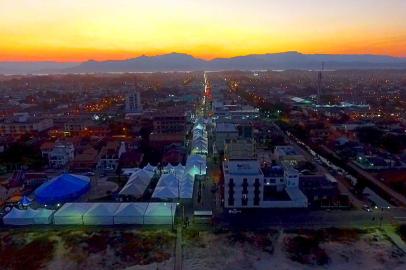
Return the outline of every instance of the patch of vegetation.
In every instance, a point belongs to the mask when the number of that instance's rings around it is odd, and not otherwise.
[[[326,242],[330,241],[339,242],[353,242],[359,240],[361,235],[367,233],[367,231],[359,229],[351,228],[325,228],[327,229],[312,230],[308,229],[292,230],[285,230],[286,233],[292,233],[301,235],[305,235],[313,238],[320,242]]]
[[[174,234],[166,231],[139,231],[135,232],[123,231],[100,230],[95,232],[89,231],[83,231],[80,233],[76,231],[71,232],[64,236],[65,247],[70,250],[71,254],[76,261],[80,262],[83,258],[82,254],[86,254],[99,253],[103,252],[109,248],[116,251],[115,255],[128,265],[143,265],[168,260],[171,256],[171,254],[167,252],[175,238]]]
[[[174,235],[168,232],[164,231],[156,231],[158,232],[130,233],[122,233],[122,239],[119,246],[116,246],[117,243],[113,243],[116,247],[116,255],[123,259],[123,261],[133,264],[143,265],[150,264],[154,262],[162,262],[169,259],[171,256],[171,254],[165,251],[169,247],[170,243],[174,241],[175,237]]]
[[[286,237],[284,240],[284,245],[285,249],[288,254],[289,258],[294,261],[298,262],[302,264],[307,264],[314,265],[314,264],[321,265],[325,265],[329,263],[330,259],[325,251],[319,246],[320,242],[317,238],[310,236],[297,235],[293,237]]]
[[[256,231],[235,231],[228,236],[229,241],[233,243],[248,243],[262,250],[271,254],[273,253],[273,241],[278,232],[273,230],[260,230]]]
[[[400,236],[402,240],[406,242],[406,224],[404,224],[400,225],[397,229],[397,232]]]
[[[186,243],[202,248],[205,248],[206,246],[204,242],[203,244],[203,240],[201,236],[200,230],[199,230],[195,228],[190,228],[188,229],[183,231],[183,239],[184,239]]]
[[[11,269],[9,270],[43,269],[44,265],[52,259],[53,257],[56,241],[52,240],[45,236],[38,237],[31,240],[24,240],[20,237],[7,234],[1,237],[0,246],[0,268],[6,270]]]

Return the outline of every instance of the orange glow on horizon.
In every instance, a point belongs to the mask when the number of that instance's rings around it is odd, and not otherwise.
[[[406,1],[398,0],[328,0],[309,0],[304,3],[293,0],[274,1],[268,0],[117,0],[18,0],[1,0],[0,5],[0,61],[53,61],[76,62],[90,60],[119,60],[133,58],[143,55],[153,56],[174,52],[189,54],[202,59],[294,51],[309,54],[374,54],[406,57],[406,21],[403,14],[406,9]]]

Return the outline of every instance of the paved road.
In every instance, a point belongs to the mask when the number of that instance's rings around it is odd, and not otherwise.
[[[346,181],[340,177],[335,177],[335,180],[336,178],[338,184],[338,188],[341,194],[346,194],[349,198],[351,202],[355,207],[361,209],[364,204],[364,203],[354,196],[354,195],[348,188],[344,181]],[[305,149],[298,144],[295,140],[296,138],[292,136],[288,136],[285,132],[282,131],[278,125],[274,124],[274,125],[285,137],[285,139],[293,145],[299,150],[300,150],[307,160],[309,160],[313,161],[314,157]],[[328,170],[323,166],[318,163],[314,163],[320,172],[321,172],[325,174],[330,174]]]
[[[372,175],[369,173],[357,167],[357,166],[350,162],[351,163],[347,163],[348,166],[355,170],[358,174],[362,175],[365,179],[369,181],[376,186],[389,195],[393,198],[403,206],[406,206],[406,199],[404,196],[393,190],[381,182]]]
[[[317,211],[306,209],[255,209],[243,211],[241,214],[232,215],[225,213],[219,217],[221,222],[235,226],[250,227],[263,227],[272,226],[284,228],[317,227],[364,227],[381,226],[387,224],[392,224],[402,222],[398,217],[404,217],[406,223],[406,210],[402,208],[375,210],[371,212],[367,212],[362,210],[333,210],[329,212],[324,210]]]
[[[183,255],[182,250],[182,225],[178,225],[177,228],[176,240],[175,257],[175,262],[174,269],[177,270],[181,270],[182,268]]]

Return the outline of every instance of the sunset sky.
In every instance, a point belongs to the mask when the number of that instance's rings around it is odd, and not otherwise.
[[[240,55],[289,51],[299,51],[305,53],[329,53],[384,54],[398,56],[406,56],[406,0],[203,0],[10,0],[0,0],[0,61],[50,60],[69,61],[120,59],[135,57],[143,54],[154,55],[172,52],[181,52],[207,59]]]

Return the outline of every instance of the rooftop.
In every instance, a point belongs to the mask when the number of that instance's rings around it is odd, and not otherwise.
[[[256,160],[234,160],[230,161],[227,161],[223,163],[224,171],[226,174],[239,175],[260,175],[263,173],[261,172],[259,162]]]

